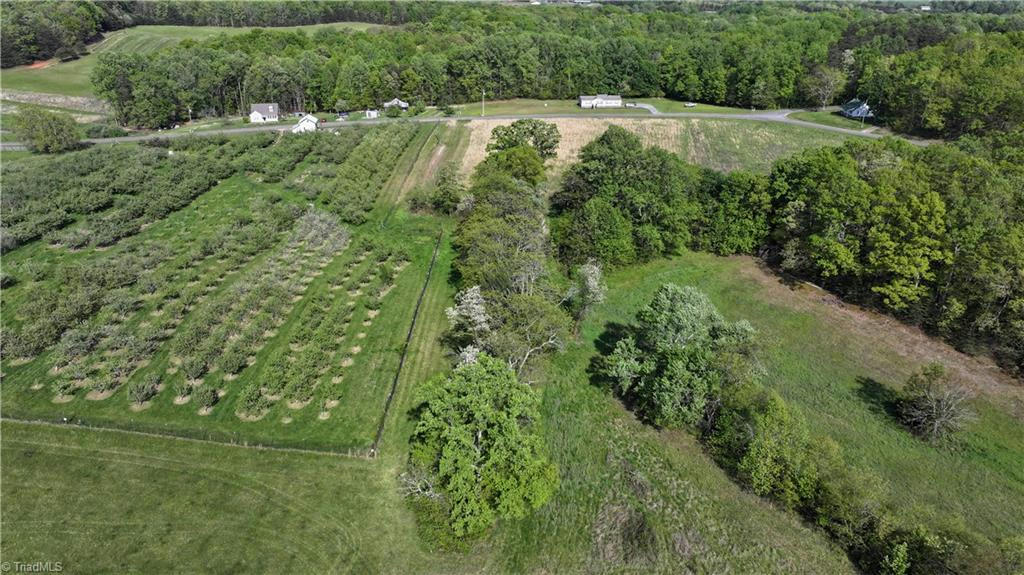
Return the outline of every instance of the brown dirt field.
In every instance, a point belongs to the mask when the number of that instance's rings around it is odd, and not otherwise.
[[[29,69],[41,69],[46,68],[52,65],[56,60],[43,60],[34,62],[26,67]]]
[[[805,282],[788,285],[776,274],[751,257],[733,256],[746,262],[740,269],[742,275],[762,285],[764,298],[811,313],[846,332],[854,334],[855,348],[851,352],[866,357],[879,357],[873,364],[884,370],[891,381],[903,381],[908,375],[903,368],[891,365],[880,356],[882,350],[891,351],[917,365],[939,362],[945,365],[955,377],[978,393],[983,394],[1008,407],[1017,417],[1024,418],[1024,385],[1000,369],[990,357],[970,356],[927,334],[920,329],[878,312],[845,302],[821,288]]]
[[[557,173],[576,160],[581,148],[604,132],[610,125],[615,124],[637,134],[641,139],[645,146],[657,146],[670,151],[675,152],[681,149],[682,124],[676,119],[632,119],[620,118],[612,119],[582,118],[580,119],[558,119],[548,120],[556,125],[561,135],[561,140],[552,166]],[[469,175],[475,166],[486,157],[486,146],[490,139],[493,129],[498,126],[511,124],[513,120],[475,120],[467,125],[470,132],[468,149],[462,159],[460,170],[463,175]]]

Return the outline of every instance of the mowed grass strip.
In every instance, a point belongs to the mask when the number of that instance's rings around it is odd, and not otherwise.
[[[872,128],[874,124],[871,122],[863,122],[844,117],[837,112],[821,111],[802,111],[789,114],[789,118],[835,127],[857,130],[866,130]]]
[[[68,573],[236,573],[271,573],[294,569],[314,573],[352,573],[409,572],[424,559],[418,548],[411,518],[394,490],[393,481],[375,462],[324,455],[272,452],[180,440],[137,436],[121,432],[2,422],[3,555],[5,561],[61,561]]]

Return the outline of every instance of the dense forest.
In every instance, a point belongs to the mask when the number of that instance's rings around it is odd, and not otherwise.
[[[109,3],[60,4],[52,13],[4,10],[4,65],[23,63],[96,37],[103,29],[141,23],[245,25],[283,25],[348,20],[400,25],[366,32],[320,30],[313,34],[259,29],[242,35],[186,43],[148,55],[102,53],[93,77],[96,93],[110,102],[121,124],[158,128],[201,114],[220,115],[244,112],[252,101],[277,101],[288,111],[352,110],[375,106],[394,97],[427,104],[446,104],[487,98],[574,98],[581,93],[611,92],[633,97],[662,96],[731,106],[763,108],[829,105],[859,95],[878,109],[882,119],[899,130],[944,136],[1011,128],[1021,123],[1024,69],[1024,12],[1013,2],[999,7],[1009,14],[988,14],[984,5],[951,5],[947,11],[933,13],[895,12],[847,5],[617,4],[585,9],[569,6],[454,5],[433,3]]]

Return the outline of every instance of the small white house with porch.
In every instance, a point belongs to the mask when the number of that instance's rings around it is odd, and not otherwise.
[[[579,106],[584,109],[605,108],[618,108],[623,107],[623,101],[621,95],[615,95],[600,94],[593,96],[579,96]]]
[[[260,123],[275,122],[279,121],[279,107],[277,103],[257,103],[251,105],[251,110],[249,116],[250,123]]]
[[[301,133],[314,132],[318,129],[319,120],[317,117],[311,114],[305,114],[291,129],[291,133]]]

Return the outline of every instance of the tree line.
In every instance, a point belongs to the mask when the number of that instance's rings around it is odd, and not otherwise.
[[[96,93],[110,102],[122,124],[151,127],[164,126],[202,114],[247,113],[250,102],[275,101],[288,111],[354,110],[377,106],[396,96],[415,102],[442,105],[487,98],[567,99],[583,93],[619,93],[629,97],[667,97],[731,106],[763,108],[828,105],[858,95],[880,109],[881,117],[900,129],[950,135],[1020,124],[1022,114],[1013,88],[1023,48],[1014,30],[1024,29],[1022,17],[967,13],[936,14],[926,32],[897,41],[920,16],[904,14],[881,15],[864,9],[804,11],[793,5],[725,6],[706,14],[688,6],[627,5],[585,10],[562,6],[523,7],[441,6],[389,18],[408,22],[403,27],[361,32],[322,30],[313,33],[260,30],[229,37],[225,35],[199,43],[189,42],[148,55],[102,53],[93,77]],[[913,82],[900,73],[900,62],[934,62],[919,77],[934,77],[935,67],[962,80],[913,95]],[[976,78],[998,78],[981,101],[973,101],[965,84]],[[973,57],[952,59],[941,56],[961,51],[965,43],[975,46]],[[921,122],[921,99],[927,100],[929,119]]]
[[[1024,373],[1024,162],[1024,131],[960,140],[956,143],[918,147],[893,139],[848,142],[842,146],[812,149],[776,162],[769,175],[737,171],[727,175],[693,166],[658,148],[644,149],[635,135],[614,126],[583,150],[552,199],[554,240],[560,261],[572,266],[593,259],[609,265],[624,265],[691,248],[715,253],[760,255],[783,272],[807,279],[854,302],[872,306],[943,337],[961,349],[991,353],[1011,373]]]

